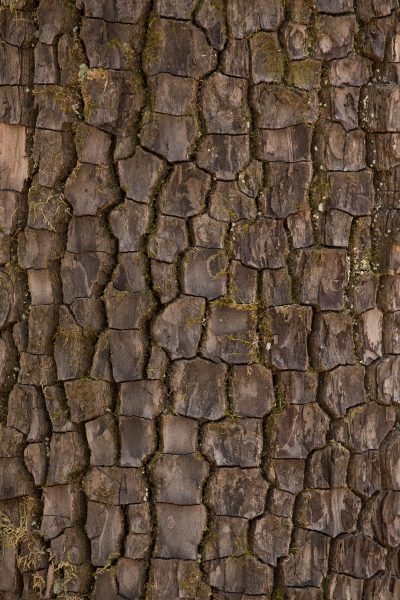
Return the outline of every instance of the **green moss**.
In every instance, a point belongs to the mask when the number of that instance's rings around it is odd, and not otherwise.
[[[66,341],[66,343],[69,342],[85,339],[93,340],[95,336],[94,332],[86,330],[81,329],[80,327],[76,327],[66,328],[58,327],[54,336],[54,339],[60,338]]]
[[[33,91],[33,94],[38,95],[44,94],[50,96],[60,109],[63,112],[68,115],[74,115],[79,114],[80,106],[80,95],[78,90],[73,86],[61,86],[51,85],[49,86],[45,86]]]
[[[143,53],[143,63],[146,68],[151,67],[155,62],[160,53],[163,43],[163,34],[161,28],[161,19],[158,17],[153,17],[150,21],[148,28],[148,32],[147,36],[146,43]]]
[[[101,486],[97,488],[91,490],[95,495],[98,501],[104,504],[109,505],[113,505],[115,498],[115,493],[113,489],[109,489]],[[86,495],[90,495],[86,481],[83,481],[82,488]]]
[[[211,0],[210,4],[215,10],[220,12],[223,13],[224,13],[225,6],[223,0]]]
[[[280,49],[279,43],[275,33],[265,32],[258,32],[251,39],[252,50],[254,57],[254,61],[257,66],[257,71],[262,70],[266,78],[270,82],[281,82],[284,75],[285,67],[284,53]]]
[[[226,276],[229,270],[229,263],[226,255],[224,251],[220,249],[207,263],[207,271],[209,276],[211,280],[217,280]]]
[[[26,498],[21,505],[19,523],[14,523],[4,512],[0,512],[0,544],[1,548],[15,548],[17,551],[17,567],[23,571],[32,571],[36,570],[43,559],[45,551],[41,542],[41,537],[38,531],[32,526],[37,510],[37,504],[35,498]]]
[[[152,474],[153,471],[160,459],[164,456],[162,451],[161,450],[157,450],[152,456],[150,460],[147,464],[146,469],[149,474]]]
[[[38,504],[36,498],[26,498],[21,505],[19,523],[15,523],[4,513],[0,512],[0,542],[3,547],[12,547],[16,549],[17,555],[16,561],[19,569],[23,572],[31,571],[33,575],[33,591],[38,594],[38,598],[43,598],[42,593],[47,585],[40,573],[36,573],[47,554],[43,539],[40,533],[35,527],[35,520],[38,510]],[[53,593],[58,600],[78,600],[79,596],[69,594],[69,589],[78,576],[77,566],[73,563],[68,555],[64,561],[58,561],[51,551],[48,557],[54,576]],[[81,569],[90,569],[89,564],[78,567]]]
[[[280,586],[274,590],[272,595],[272,599],[270,600],[285,600],[286,596],[285,588],[284,588]]]
[[[351,262],[351,267],[350,284],[355,283],[358,277],[363,273],[371,269],[375,272],[379,272],[385,247],[385,240],[383,236],[383,230],[373,226],[375,236],[373,240],[370,239],[370,221],[362,217],[353,220],[353,224],[351,229],[349,241],[349,246]]]
[[[331,190],[331,186],[328,177],[325,175],[320,175],[313,180],[310,190],[309,199],[311,207],[314,211],[319,211],[321,203],[325,204],[328,199],[330,195]]]
[[[289,64],[288,79],[289,84],[307,91],[315,89],[319,87],[321,76],[321,62],[313,59],[304,59],[306,60],[294,61]]]
[[[112,553],[108,558],[104,567],[98,568],[94,574],[94,578],[97,579],[99,575],[103,575],[102,574],[107,572],[112,573],[115,577],[117,574],[117,568],[116,561],[120,558],[120,554],[118,553]]]
[[[121,50],[126,62],[125,68],[130,69],[134,67],[132,66],[137,66],[137,55],[135,49],[131,45],[126,42],[122,42],[117,38],[112,38],[106,43],[106,47],[112,49],[116,49]]]
[[[186,576],[181,577],[178,581],[179,588],[180,592],[182,591],[187,592],[187,596],[195,600],[206,597],[204,595],[205,584],[202,580],[200,572],[192,571]]]
[[[250,304],[240,304],[229,298],[222,298],[214,301],[212,304],[214,306],[221,306],[234,309],[246,311],[257,311],[258,306],[256,303]]]
[[[281,384],[279,382],[275,387],[275,402],[274,407],[271,413],[271,415],[279,415],[283,413],[285,408],[288,406],[288,402],[284,395]]]
[[[68,204],[65,200],[64,194],[55,192],[51,195],[44,198],[39,195],[35,200],[30,193],[29,206],[29,210],[33,212],[34,218],[38,218],[36,213],[52,231],[56,231],[55,225],[57,225],[59,221],[72,215],[71,210]],[[55,216],[55,223],[50,219]]]
[[[271,315],[268,313],[262,313],[260,320],[259,329],[262,339],[262,343],[271,343],[273,339],[272,326]]]
[[[0,0],[0,10],[2,10],[6,9],[10,11],[14,11],[17,9],[19,2],[19,0]]]

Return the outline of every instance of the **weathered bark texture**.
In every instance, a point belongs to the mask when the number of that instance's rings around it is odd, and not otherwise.
[[[400,591],[400,201],[400,11],[395,0],[0,0],[0,539],[0,599],[185,600],[400,600]]]

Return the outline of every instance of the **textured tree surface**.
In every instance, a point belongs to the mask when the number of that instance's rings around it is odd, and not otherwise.
[[[395,0],[0,0],[0,590],[0,599],[189,600],[400,600],[400,585],[400,243],[400,11]]]

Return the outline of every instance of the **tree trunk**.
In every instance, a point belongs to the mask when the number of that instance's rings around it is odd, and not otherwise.
[[[0,0],[0,542],[0,599],[185,600],[398,600],[400,596],[400,436],[397,417],[400,398],[400,45],[398,0]]]

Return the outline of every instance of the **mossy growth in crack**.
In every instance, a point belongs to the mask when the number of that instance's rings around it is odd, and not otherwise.
[[[33,576],[32,584],[37,600],[48,597],[49,592],[58,600],[80,599],[80,595],[71,594],[68,590],[77,578],[79,566],[73,563],[69,559],[58,561],[54,553],[47,547],[46,542],[40,533],[38,520],[39,508],[39,502],[34,497],[27,497],[21,501],[19,511],[19,519],[17,523],[4,512],[0,512],[0,547],[4,552],[8,547],[16,550],[16,564],[21,573],[31,572]],[[52,574],[50,590],[46,590],[49,582],[44,579],[40,567],[46,562]]]
[[[7,10],[11,12],[14,12],[18,10],[20,2],[20,0],[0,0],[0,11],[5,10]]]

